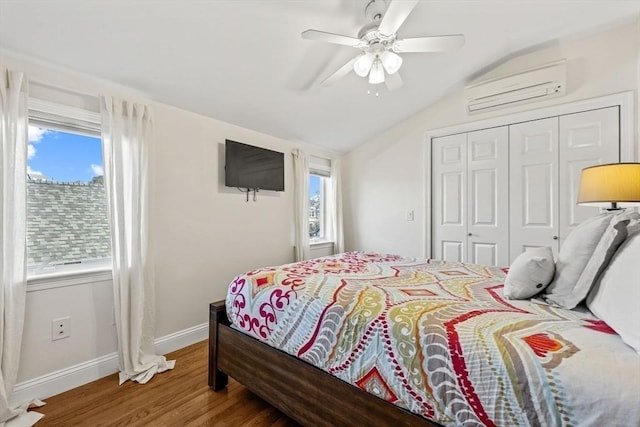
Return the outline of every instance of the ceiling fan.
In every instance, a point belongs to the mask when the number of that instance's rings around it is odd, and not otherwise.
[[[365,9],[365,14],[370,21],[359,31],[357,38],[353,37],[315,30],[307,30],[301,33],[302,38],[348,46],[359,49],[363,52],[352,59],[322,82],[325,86],[333,84],[353,70],[358,76],[367,77],[370,84],[374,85],[385,83],[389,91],[399,88],[403,83],[398,71],[402,65],[403,60],[399,53],[426,53],[447,51],[459,48],[464,44],[465,40],[463,34],[418,37],[412,38],[398,39],[396,33],[420,0],[391,0],[387,9],[385,0],[370,0]]]

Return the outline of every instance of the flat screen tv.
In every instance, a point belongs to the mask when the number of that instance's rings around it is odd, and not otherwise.
[[[228,187],[235,187],[245,189],[253,189],[277,191],[284,191],[284,154],[282,153],[230,140],[226,140],[225,147],[225,185]]]

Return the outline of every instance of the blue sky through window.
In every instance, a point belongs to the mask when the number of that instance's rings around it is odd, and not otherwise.
[[[310,175],[309,186],[309,196],[310,198],[315,195],[319,193],[320,187],[321,177],[316,175]]]
[[[93,177],[103,175],[103,165],[101,139],[82,135],[31,126],[29,126],[28,157],[28,173],[32,179],[42,178],[59,182],[90,182]]]

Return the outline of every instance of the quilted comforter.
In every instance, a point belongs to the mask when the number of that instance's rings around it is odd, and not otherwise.
[[[228,315],[234,327],[379,397],[443,425],[488,426],[623,426],[640,425],[640,356],[624,343],[609,327],[586,310],[565,310],[526,301],[504,300],[502,293],[505,270],[495,267],[428,260],[424,262],[398,256],[358,252],[350,253],[253,271],[235,278],[230,285],[226,302]]]

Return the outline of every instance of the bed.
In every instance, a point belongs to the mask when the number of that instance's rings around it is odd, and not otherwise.
[[[444,261],[425,260],[363,252],[349,252],[344,254],[247,272],[232,280],[226,300],[210,304],[209,386],[215,390],[224,389],[229,375],[303,425],[370,425],[561,426],[640,425],[640,356],[606,323],[583,306],[570,310],[525,300],[508,300],[502,295],[507,269]]]

